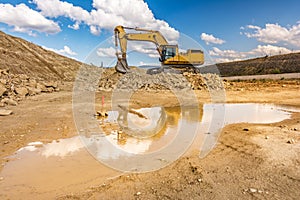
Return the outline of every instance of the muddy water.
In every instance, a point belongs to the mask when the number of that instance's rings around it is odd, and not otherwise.
[[[118,133],[120,120],[119,113],[115,111],[110,111],[108,118],[99,121],[100,127],[101,125],[105,134],[84,138],[77,136],[72,138],[56,140],[49,143],[33,142],[20,149],[12,155],[6,158],[8,161],[0,173],[0,199],[20,199],[21,197],[27,199],[45,199],[53,198],[62,194],[85,190],[90,186],[102,184],[108,179],[118,176],[121,172],[114,170],[98,161],[99,157],[111,160],[117,160],[124,156],[121,152],[127,152],[129,156],[136,155],[144,155],[161,150],[177,137],[181,137],[180,142],[190,146],[191,141],[185,140],[185,134],[190,134],[189,131],[177,131],[182,127],[196,127],[197,137],[192,147],[202,151],[204,155],[212,148],[217,139],[220,128],[227,124],[244,122],[253,123],[271,123],[281,121],[291,117],[291,112],[299,112],[299,109],[265,104],[205,104],[200,110],[200,112],[193,112],[192,108],[186,113],[179,107],[170,108],[152,109],[147,108],[135,111],[142,113],[145,117],[141,118],[128,114],[125,122],[123,118],[123,124],[121,128],[131,132],[130,137],[123,131]],[[114,146],[123,151],[115,151],[110,149],[98,148],[91,155],[86,148],[94,145],[104,137]],[[136,137],[141,128],[147,128],[150,134],[149,137]],[[162,121],[158,127],[153,126],[152,120],[157,121]],[[162,155],[159,160],[159,164],[168,160]],[[175,150],[171,148],[167,154]],[[156,130],[157,134],[153,135]]]

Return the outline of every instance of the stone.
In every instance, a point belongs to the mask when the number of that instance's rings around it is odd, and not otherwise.
[[[15,106],[19,104],[15,101],[15,100],[7,98],[5,98],[1,100],[1,102],[6,104],[9,105]]]
[[[46,86],[40,83],[37,83],[36,89],[37,88],[38,89],[42,92],[47,92],[47,90]]]
[[[5,103],[1,102],[0,103],[0,107],[5,107]]]
[[[0,70],[0,75],[2,73],[4,75],[8,75],[9,71],[9,69],[2,69],[4,70]]]
[[[137,192],[136,194],[137,196],[141,195],[141,192]]]
[[[28,89],[28,94],[29,96],[33,96],[37,94],[36,91],[37,89],[38,91],[38,89],[31,87],[26,88]]]
[[[244,128],[243,131],[249,131],[249,129],[248,128]]]
[[[15,91],[19,96],[24,97],[28,94],[28,89],[25,87],[17,87],[19,88],[15,88]]]
[[[105,111],[98,111],[97,110],[96,115],[102,117],[107,117],[108,115],[109,114]]]
[[[269,136],[265,136],[265,139],[269,139]]]
[[[37,81],[33,79],[30,79],[28,85],[29,87],[36,88],[37,86]]]
[[[52,87],[47,87],[47,92],[51,93],[54,92],[54,88]]]
[[[256,193],[257,191],[258,190],[254,188],[250,188],[249,191],[252,193]]]
[[[0,83],[4,85],[8,84],[6,83],[8,82],[4,79],[0,79]]]
[[[290,139],[286,142],[289,144],[295,144],[296,143],[294,139]]]
[[[55,81],[47,81],[49,82],[44,82],[44,84],[46,87],[50,87],[54,88],[54,89],[58,87],[58,83]]]
[[[11,110],[0,109],[0,116],[7,116],[12,114],[14,112]]]
[[[0,97],[7,91],[6,87],[2,84],[0,84]]]

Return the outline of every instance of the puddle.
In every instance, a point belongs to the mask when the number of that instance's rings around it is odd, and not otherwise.
[[[202,145],[203,152],[208,151],[215,144],[219,129],[228,124],[244,122],[251,123],[274,123],[290,118],[292,112],[299,112],[300,109],[267,104],[250,104],[206,104],[201,108],[196,110],[192,108],[186,109],[177,107],[169,108],[143,108],[130,113],[121,114],[117,111],[108,111],[108,118],[98,121],[103,130],[103,134],[86,136],[82,135],[71,138],[56,140],[46,144],[39,142],[33,142],[22,148],[7,158],[9,161],[5,165],[0,173],[0,199],[10,198],[14,199],[23,196],[30,198],[53,198],[58,195],[86,189],[90,186],[104,183],[107,179],[121,174],[97,161],[94,157],[103,161],[117,169],[122,168],[128,171],[134,171],[133,167],[143,169],[144,165],[151,165],[150,170],[162,167],[178,158],[179,150],[189,146],[194,138],[191,132],[196,130],[197,138],[192,148],[198,148]],[[139,137],[142,129],[146,129],[148,133]],[[141,113],[144,117],[138,117],[134,112]],[[132,157],[136,158],[135,162],[130,162]],[[122,128],[122,132],[117,132]],[[125,134],[130,131],[129,135]]]

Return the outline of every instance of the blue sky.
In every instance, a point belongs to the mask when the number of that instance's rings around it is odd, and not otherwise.
[[[250,1],[234,0],[223,1],[219,0],[204,1],[198,0],[181,1],[177,0],[146,1],[134,0],[88,0],[84,1],[76,0],[0,0],[0,30],[12,35],[17,36],[59,53],[85,62],[87,57],[93,49],[95,53],[94,60],[107,58],[108,61],[113,59],[113,53],[111,39],[105,40],[112,36],[114,27],[119,24],[127,26],[142,27],[161,31],[169,41],[178,42],[183,33],[190,37],[201,46],[214,61],[221,62],[238,60],[267,55],[273,55],[300,51],[300,1],[294,0],[279,1],[265,0],[254,0]],[[145,55],[145,44],[141,45],[134,43],[129,47],[143,57],[138,63],[151,63],[155,56],[155,51],[147,51],[150,56]],[[136,56],[129,54],[129,58],[136,60]],[[104,45],[100,43],[106,41]]]

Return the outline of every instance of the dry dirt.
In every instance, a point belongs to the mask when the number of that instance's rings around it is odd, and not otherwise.
[[[47,197],[55,197],[59,199],[300,199],[300,113],[294,113],[291,119],[272,124],[249,124],[245,123],[228,125],[223,129],[217,145],[205,158],[200,159],[197,153],[192,153],[181,158],[174,163],[158,171],[140,174],[127,174],[102,182],[96,183],[92,186],[83,184],[80,189],[71,189],[60,195],[54,191]],[[72,92],[66,88],[59,92],[29,97],[17,106],[9,106],[8,108],[13,110],[13,115],[0,117],[0,152],[2,168],[8,162],[5,158],[28,143],[35,141],[49,142],[55,139],[72,137],[77,134],[72,115]],[[300,80],[278,80],[276,81],[245,81],[225,82],[226,90],[226,101],[234,103],[247,102],[270,103],[300,107]],[[142,91],[133,96],[131,101],[140,107],[161,104],[165,106],[175,106],[177,102],[172,93],[165,91]],[[210,102],[209,94],[202,90],[196,92],[200,103]],[[109,110],[110,92],[99,92],[97,103],[103,94],[106,98],[106,109]],[[31,196],[39,192],[29,190]],[[296,142],[293,144],[286,143],[292,139]],[[26,199],[24,195],[17,199]],[[10,199],[9,195],[1,197]],[[250,131],[243,131],[246,127]],[[14,197],[19,195],[15,192]]]

